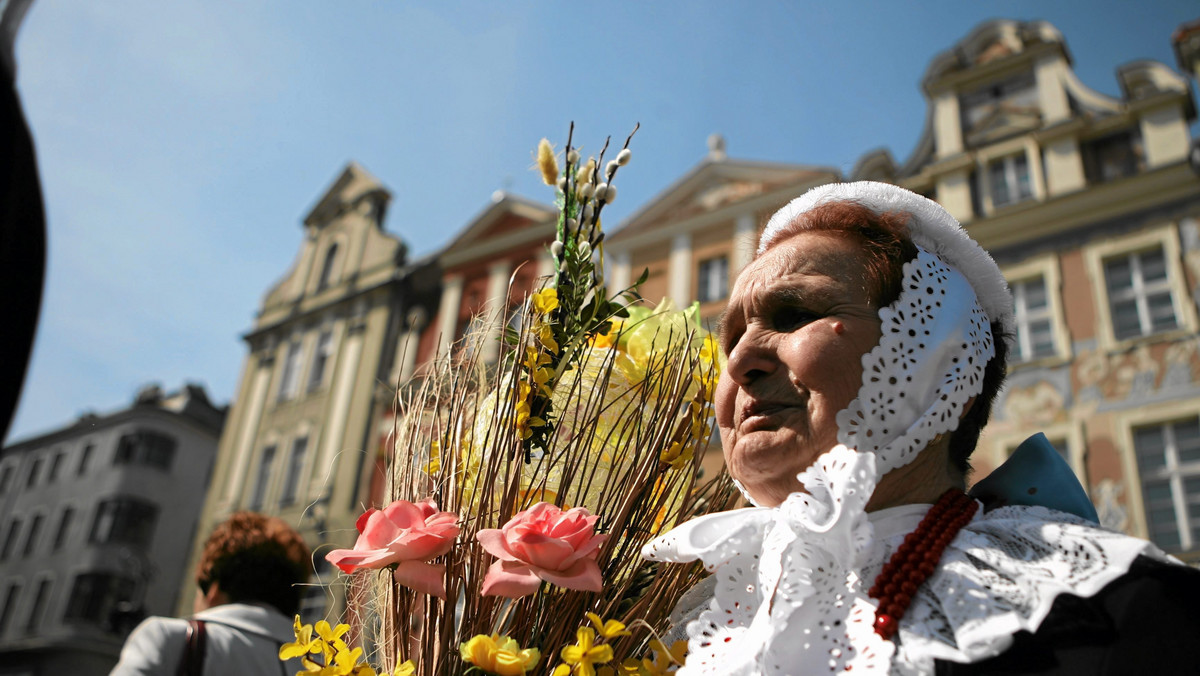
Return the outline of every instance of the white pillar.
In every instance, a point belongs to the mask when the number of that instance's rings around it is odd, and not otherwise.
[[[447,354],[454,339],[461,302],[463,282],[461,275],[454,275],[443,278],[443,287],[440,300],[437,346],[434,358]]]
[[[1143,114],[1139,119],[1147,168],[1151,169],[1161,166],[1185,160],[1190,146],[1187,123],[1184,118],[1182,106],[1173,105],[1161,107]]]
[[[484,319],[487,323],[487,330],[483,337],[481,356],[485,363],[495,362],[499,353],[499,344],[498,339],[500,327],[506,322],[508,289],[511,272],[511,262],[507,260],[502,260],[494,263],[490,266],[487,293],[487,300],[483,310]]]
[[[611,271],[608,277],[608,284],[610,292],[627,288],[631,283],[631,261],[630,252],[620,252],[611,254],[608,259],[610,263]]]
[[[757,247],[758,231],[754,213],[747,213],[739,216],[736,221],[734,230],[732,254],[730,264],[730,279],[731,283],[745,266],[753,260]]]
[[[672,298],[678,308],[684,308],[692,301],[691,286],[692,260],[691,238],[690,234],[681,234],[675,236],[672,241],[668,269],[668,296]]]
[[[333,472],[333,464],[336,460],[336,455],[342,445],[354,388],[357,378],[365,328],[365,318],[348,318],[345,336],[337,353],[337,370],[335,374],[327,421],[322,430],[321,448],[315,469],[316,473],[315,480],[332,488],[334,479]]]
[[[221,499],[224,506],[221,511],[227,513],[233,510],[242,491],[242,487],[253,460],[255,443],[267,395],[274,359],[269,356],[257,358],[257,365],[248,399],[245,403],[247,408],[232,456],[233,465],[229,479],[224,487],[224,492]]]
[[[549,281],[554,281],[551,279],[555,273],[555,267],[553,258],[549,251],[543,251],[538,255],[536,272],[538,279],[535,285],[541,283],[542,279],[546,279]]]
[[[955,155],[963,151],[962,126],[958,98],[954,92],[950,91],[939,94],[934,101],[934,129],[936,144],[936,154],[939,159]]]

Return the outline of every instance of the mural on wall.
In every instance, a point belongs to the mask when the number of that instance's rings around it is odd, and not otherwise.
[[[1102,526],[1121,532],[1127,532],[1131,525],[1124,502],[1125,484],[1124,480],[1104,479],[1091,487],[1090,498],[1095,506]]]

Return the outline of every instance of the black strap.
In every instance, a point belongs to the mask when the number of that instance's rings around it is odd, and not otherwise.
[[[187,619],[188,624],[185,645],[177,669],[178,676],[202,676],[206,649],[206,635],[205,620]]]

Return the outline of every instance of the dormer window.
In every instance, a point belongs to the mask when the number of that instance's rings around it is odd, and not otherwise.
[[[964,138],[970,146],[974,146],[992,142],[1037,127],[1040,121],[1040,111],[1033,74],[1028,72],[1009,79],[996,82],[962,95],[960,99],[960,112]]]
[[[1135,128],[1080,143],[1081,153],[1086,177],[1089,184],[1097,184],[1135,175],[1146,167],[1140,131]]]
[[[988,164],[987,172],[993,209],[1029,199],[1033,197],[1033,193],[1028,161],[1026,153],[1022,152],[995,160]]]
[[[336,261],[337,252],[339,247],[337,243],[333,243],[329,247],[326,252],[317,287],[317,291],[319,292],[327,288],[332,281],[333,272]]]

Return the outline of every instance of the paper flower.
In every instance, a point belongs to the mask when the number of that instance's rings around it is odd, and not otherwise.
[[[382,510],[370,509],[359,518],[356,525],[360,533],[353,549],[338,549],[327,554],[326,559],[344,572],[352,573],[361,568],[378,569],[394,566],[393,574],[397,582],[418,591],[444,598],[444,564],[432,564],[428,561],[449,551],[459,533],[458,516],[453,513],[440,511],[430,499],[415,503],[397,500]]]
[[[565,664],[559,665],[553,672],[553,676],[562,676],[572,671],[583,676],[596,676],[595,664],[605,664],[612,661],[614,657],[613,647],[606,644],[596,644],[594,630],[589,627],[581,627],[577,632],[577,644],[564,646],[561,651],[560,655]]]
[[[460,645],[460,656],[463,660],[484,671],[502,676],[521,676],[535,668],[541,656],[537,648],[522,649],[514,639],[503,635],[493,634],[489,635],[477,635]]]
[[[594,534],[594,525],[598,517],[579,507],[564,511],[549,503],[541,502],[529,509],[518,513],[501,528],[480,530],[476,537],[484,549],[498,559],[487,572],[482,585],[482,594],[518,598],[536,592],[541,580],[569,589],[595,591],[602,590],[602,579],[596,559],[600,546],[608,536]]]

